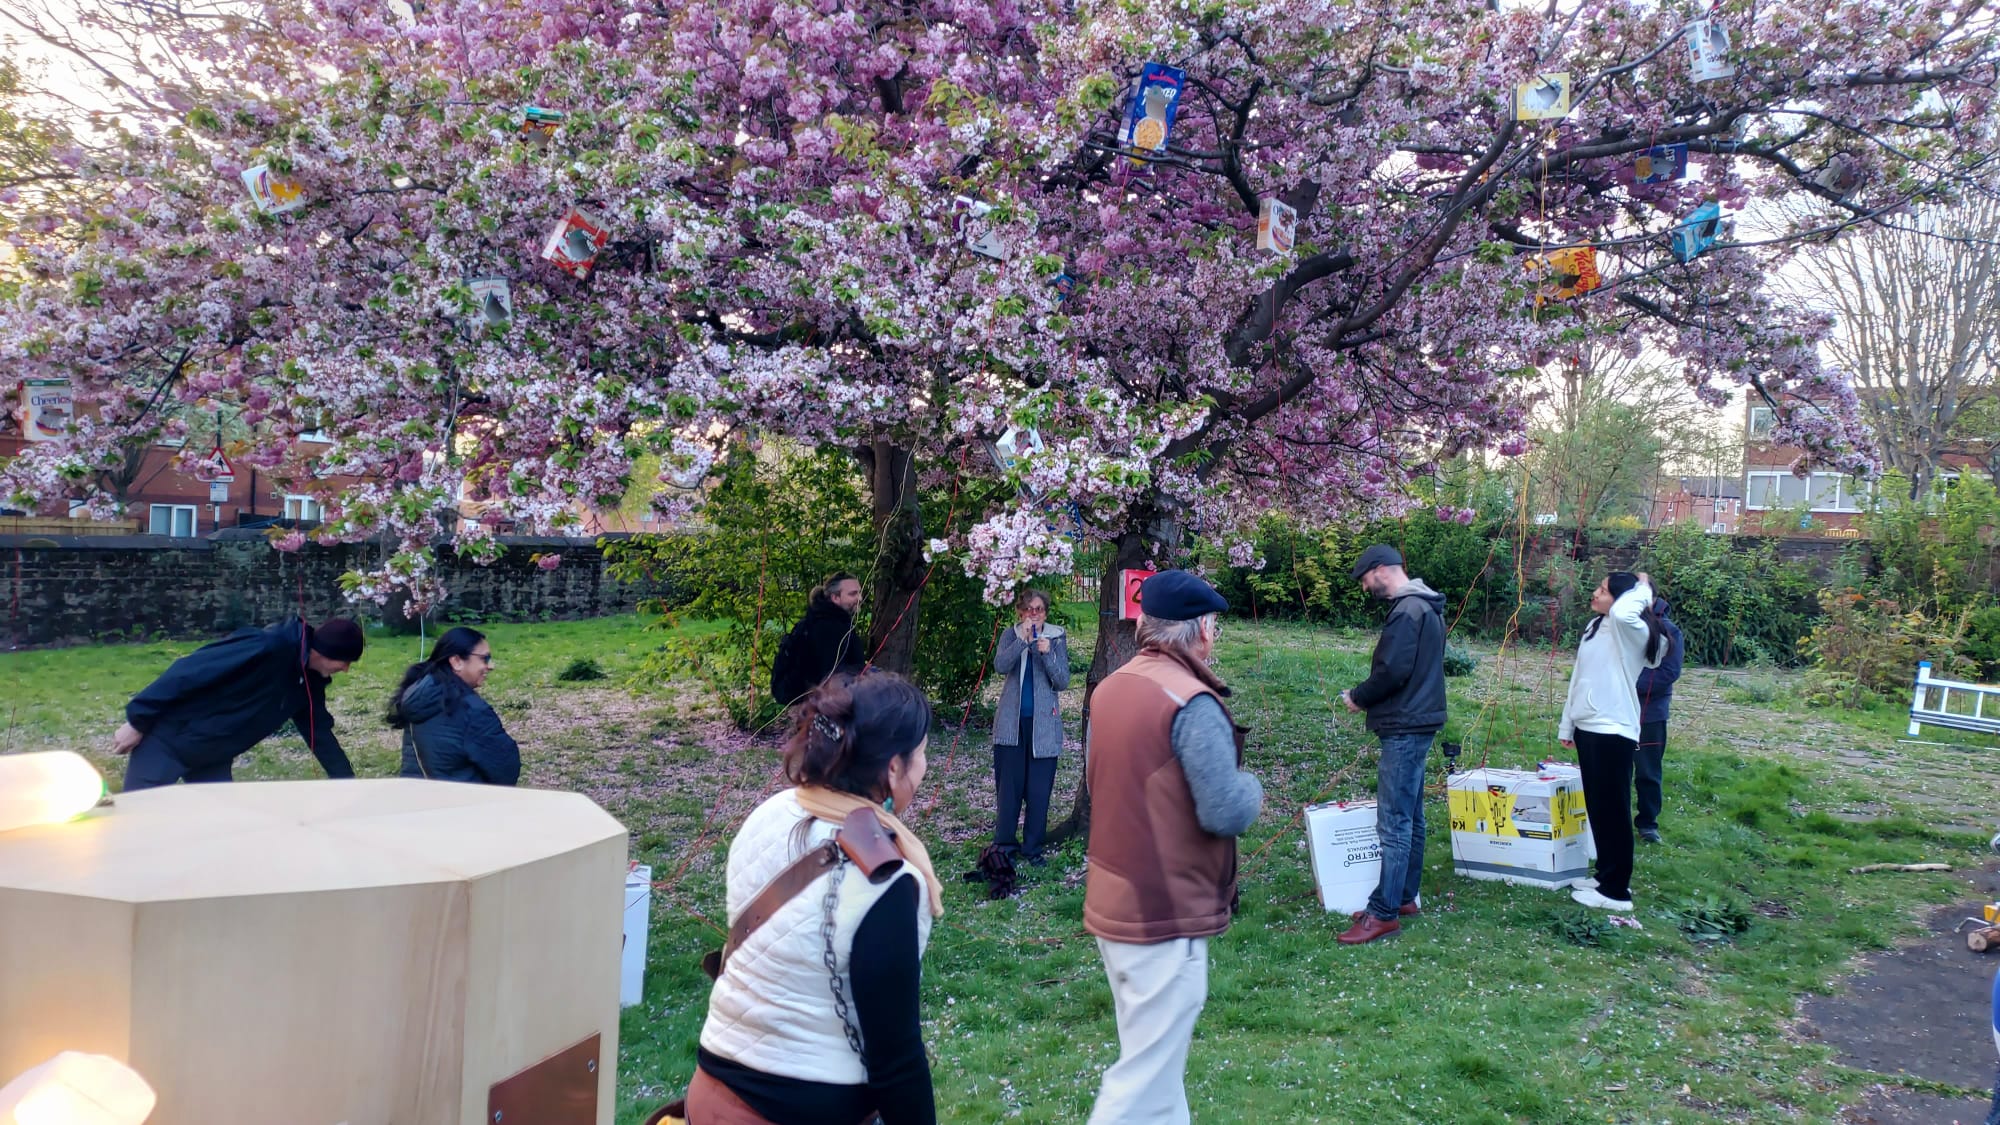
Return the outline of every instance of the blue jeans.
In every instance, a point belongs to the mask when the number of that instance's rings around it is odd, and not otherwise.
[[[1376,889],[1369,899],[1367,910],[1378,919],[1396,920],[1401,906],[1413,902],[1419,892],[1424,856],[1425,821],[1423,807],[1423,786],[1427,759],[1435,734],[1382,734],[1377,789],[1377,825],[1381,856],[1381,875]]]

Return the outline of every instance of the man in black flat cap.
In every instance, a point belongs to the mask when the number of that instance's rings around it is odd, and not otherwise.
[[[1353,926],[1337,938],[1343,944],[1363,944],[1400,931],[1400,918],[1418,914],[1425,831],[1422,796],[1426,761],[1434,737],[1445,723],[1447,710],[1443,663],[1445,625],[1441,616],[1445,598],[1405,572],[1403,556],[1392,546],[1377,543],[1364,550],[1351,573],[1369,594],[1391,602],[1390,614],[1374,650],[1370,676],[1341,695],[1341,702],[1351,711],[1367,712],[1366,725],[1380,740],[1377,795],[1377,822],[1382,861],[1380,880],[1365,910],[1353,915]]]
[[[1090,1121],[1094,1125],[1128,1122],[1186,1123],[1191,1119],[1183,1082],[1192,1033],[1207,994],[1207,940],[1229,927],[1236,888],[1237,840],[1261,811],[1262,788],[1255,776],[1242,769],[1242,738],[1223,701],[1231,692],[1207,666],[1226,601],[1210,585],[1187,571],[1165,571],[1146,580],[1140,591],[1139,654],[1101,682],[1093,695],[1085,768],[1093,805],[1084,914],[1085,928],[1096,937],[1112,990],[1120,1044],[1120,1059],[1106,1071]]]
[[[126,720],[113,737],[116,753],[130,755],[123,785],[125,792],[175,783],[230,782],[234,760],[291,720],[330,778],[351,778],[355,774],[335,735],[324,696],[331,677],[344,671],[361,656],[366,638],[357,622],[333,617],[316,628],[292,617],[267,629],[246,628],[182,657],[127,703]]]

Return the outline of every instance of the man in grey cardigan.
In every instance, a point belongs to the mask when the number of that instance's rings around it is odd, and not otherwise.
[[[993,844],[1036,865],[1045,863],[1042,851],[1056,769],[1063,742],[1059,693],[1069,685],[1069,658],[1064,630],[1047,622],[1049,603],[1042,591],[1026,590],[1017,599],[1017,624],[1003,632],[996,648],[995,669],[1005,676],[995,721],[994,747],[997,817]],[[1027,825],[1018,845],[1015,833],[1025,799]]]

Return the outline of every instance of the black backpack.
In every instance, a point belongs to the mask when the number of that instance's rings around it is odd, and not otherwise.
[[[808,671],[803,665],[806,643],[800,636],[806,623],[803,619],[780,640],[771,669],[770,689],[773,700],[782,705],[789,706],[812,689],[813,683],[807,681]]]

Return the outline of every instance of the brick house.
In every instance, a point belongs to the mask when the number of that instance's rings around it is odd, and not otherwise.
[[[1689,522],[1699,525],[1709,533],[1735,535],[1743,517],[1743,481],[1737,477],[1704,476],[1668,478],[1663,479],[1653,501],[1647,525],[1649,529],[1657,529],[1671,524]]]
[[[233,483],[212,485],[184,473],[173,464],[180,451],[177,446],[158,444],[145,450],[125,496],[127,521],[136,521],[138,533],[175,537],[198,537],[226,527],[252,525],[282,519],[313,523],[321,518],[320,503],[310,496],[285,492],[273,485],[268,475],[238,463]],[[85,518],[80,504],[57,501],[28,516]],[[18,455],[28,444],[17,434],[0,435],[0,461]]]
[[[1773,444],[1769,439],[1776,411],[1751,396],[1744,413],[1745,468],[1741,488],[1744,530],[1754,533],[1794,535],[1817,532],[1843,538],[1857,533],[1856,518],[1867,505],[1870,485],[1843,474],[1817,471],[1804,478],[1793,475],[1791,468],[1802,450]]]

